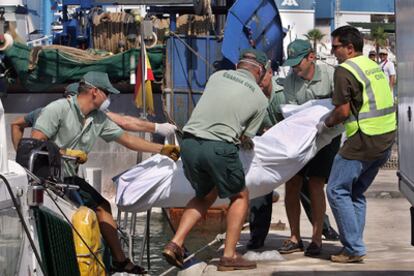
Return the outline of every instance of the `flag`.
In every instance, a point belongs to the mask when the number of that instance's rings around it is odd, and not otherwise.
[[[151,83],[154,79],[153,71],[152,70],[147,53],[146,52],[145,47],[143,47],[144,54],[145,58],[145,65],[144,70],[145,74],[144,81],[146,97],[146,110],[148,114],[153,115],[155,114],[154,107],[153,97],[152,92],[152,87]],[[142,59],[140,54],[139,61],[137,67],[136,74],[136,78],[134,96],[134,101],[138,109],[139,108],[143,108],[142,87]]]

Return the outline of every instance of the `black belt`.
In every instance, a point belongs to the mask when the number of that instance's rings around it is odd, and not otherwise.
[[[184,139],[189,138],[193,138],[194,139],[198,138],[198,137],[188,132],[184,132],[182,138]]]

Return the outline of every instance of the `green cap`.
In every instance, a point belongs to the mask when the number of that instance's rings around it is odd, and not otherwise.
[[[79,83],[77,82],[73,83],[72,83],[66,86],[65,91],[65,95],[70,95],[72,96],[78,94],[78,91]]]
[[[266,67],[268,60],[266,53],[265,53],[262,51],[256,49],[250,48],[248,48],[241,51],[240,54],[239,60],[246,58],[252,59],[254,60],[265,67]]]
[[[301,62],[304,57],[312,51],[312,48],[310,43],[308,40],[296,39],[288,45],[287,51],[288,55],[288,59],[284,62],[283,66],[290,66],[292,67],[297,65]]]
[[[120,91],[114,88],[110,82],[107,73],[101,72],[93,71],[87,73],[82,77],[81,81],[86,83],[87,84],[94,86],[102,90],[106,93],[120,94]]]

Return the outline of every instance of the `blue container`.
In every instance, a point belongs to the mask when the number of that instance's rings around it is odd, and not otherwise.
[[[278,9],[274,0],[251,0],[247,1],[239,0],[230,8],[227,18],[222,49],[222,55],[234,64],[238,61],[240,50],[252,47],[252,41],[256,48],[266,52],[269,58],[274,63],[281,64],[283,55],[283,39],[285,35],[281,22]]]
[[[251,47],[249,41],[254,41],[256,48],[265,51],[273,62],[281,63],[283,54],[283,38],[285,34],[282,27],[277,7],[274,0],[238,0],[229,11],[224,32],[224,41],[219,40],[214,36],[174,36],[169,38],[167,42],[168,66],[171,70],[169,76],[170,81],[167,85],[172,91],[172,117],[180,127],[184,126],[190,116],[193,109],[201,96],[210,75],[216,70],[213,66],[218,61],[217,68],[233,68],[238,61],[240,50]]]
[[[186,123],[195,105],[201,96],[209,77],[215,70],[213,64],[222,59],[221,50],[221,42],[217,41],[216,37],[212,36],[199,36],[195,37],[185,36],[171,37],[167,40],[168,57],[168,62],[171,69],[170,75],[171,81],[170,85],[173,95],[173,117],[177,124],[181,127]]]

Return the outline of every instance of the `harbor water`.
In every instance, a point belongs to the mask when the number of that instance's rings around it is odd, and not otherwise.
[[[147,248],[145,251],[142,264],[141,265],[147,269],[149,275],[159,275],[171,267],[167,262],[166,262],[161,253],[167,242],[172,238],[173,232],[167,220],[161,212],[152,212],[150,222],[150,268],[148,271],[147,254]],[[185,243],[186,249],[191,253],[204,246],[216,238],[217,234],[221,233],[223,227],[219,224],[213,223],[203,223],[196,226],[190,233]],[[134,262],[139,264],[139,258],[141,250],[146,221],[146,217],[145,212],[136,219],[136,231],[137,237],[133,239],[133,248]],[[212,258],[217,256],[217,250],[221,243],[217,243],[211,247],[207,248],[198,254],[193,261],[198,261],[209,260]],[[176,275],[179,270],[174,270],[167,275]],[[126,229],[129,229],[130,225],[128,224]]]

